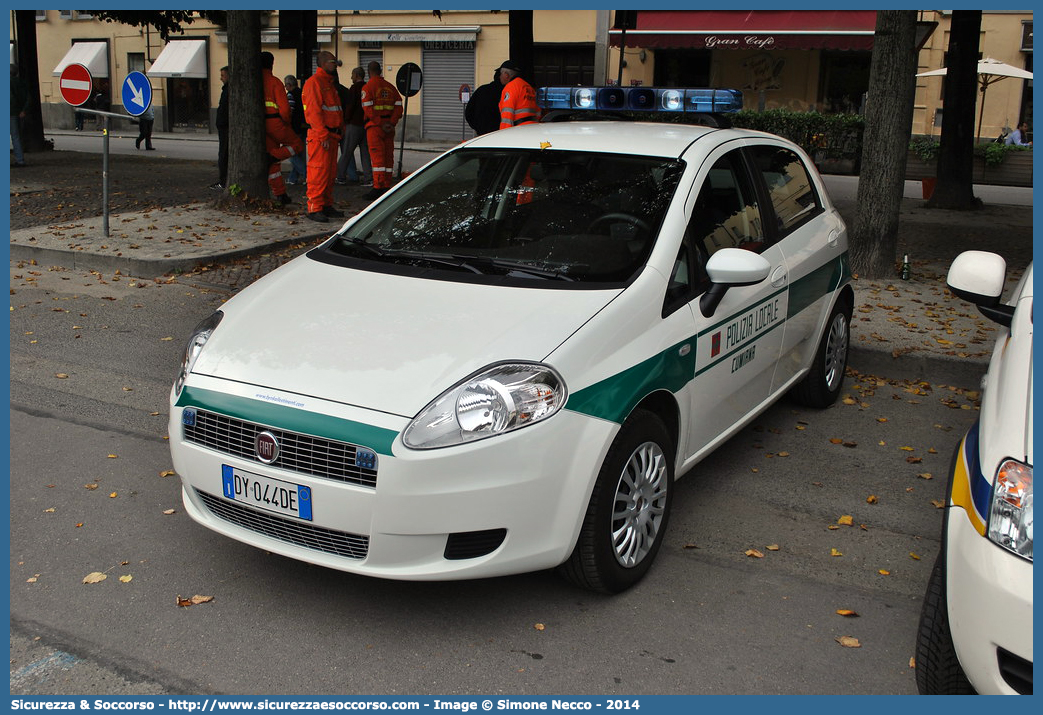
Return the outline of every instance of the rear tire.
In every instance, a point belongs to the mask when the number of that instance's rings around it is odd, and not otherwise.
[[[915,654],[917,688],[920,694],[945,694],[950,695],[977,694],[968,680],[959,662],[952,639],[948,618],[946,588],[944,573],[944,551],[936,561],[929,580],[922,608],[918,630]]]
[[[807,407],[824,408],[834,404],[841,391],[847,360],[850,337],[850,324],[852,309],[849,299],[845,296],[838,299],[831,312],[813,360],[811,370],[805,378],[792,389],[791,395],[796,402]]]
[[[559,573],[582,588],[609,593],[618,593],[637,583],[649,569],[660,547],[668,523],[674,480],[674,452],[673,441],[662,421],[650,412],[636,410],[624,423],[609,450],[594,486],[575,549],[567,561],[559,567]]]

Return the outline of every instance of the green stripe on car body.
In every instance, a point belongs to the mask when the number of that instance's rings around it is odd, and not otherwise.
[[[697,366],[698,340],[725,325],[750,309],[747,305],[690,339],[679,343],[632,367],[571,394],[565,409],[621,424],[642,399],[655,391],[663,389],[675,394],[694,378],[751,345],[823,296],[835,291],[851,276],[846,252],[799,280],[789,288],[786,318],[725,354],[718,356],[704,366]],[[787,290],[783,289],[757,301],[763,303]],[[685,345],[691,346],[689,350],[682,353]],[[795,301],[800,307],[795,310]]]
[[[367,447],[380,454],[391,456],[391,447],[398,433],[394,431],[354,421],[195,387],[185,387],[175,405],[179,407],[195,407],[275,428],[320,437]]]

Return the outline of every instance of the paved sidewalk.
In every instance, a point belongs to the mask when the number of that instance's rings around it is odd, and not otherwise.
[[[853,318],[850,365],[859,372],[899,379],[918,380],[976,388],[985,370],[998,327],[948,292],[944,282],[949,263],[960,252],[971,248],[996,251],[1007,259],[1011,287],[1032,258],[1032,206],[990,205],[979,211],[963,212],[925,209],[921,200],[904,199],[898,250],[911,255],[912,275],[910,280],[871,281],[856,277],[853,282],[856,298]],[[100,217],[10,231],[11,261],[33,261],[42,266],[57,265],[78,270],[112,272],[143,278],[194,271],[197,267],[267,254],[294,245],[315,243],[340,228],[340,223],[315,224],[299,213],[230,214],[202,203],[110,215],[108,237],[104,236]],[[365,206],[362,187],[349,187],[342,208],[359,211]],[[854,201],[835,202],[850,227],[854,220]],[[13,172],[11,194],[44,189],[26,184]],[[448,146],[426,145],[424,149],[436,152]],[[187,141],[197,135],[170,135]],[[212,141],[205,134],[195,140]]]

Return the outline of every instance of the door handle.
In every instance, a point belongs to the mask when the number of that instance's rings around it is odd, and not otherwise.
[[[782,287],[787,281],[788,275],[785,266],[778,266],[773,272],[770,279],[772,287]]]
[[[836,228],[829,233],[828,243],[831,248],[835,248],[837,245],[839,237],[839,232]]]

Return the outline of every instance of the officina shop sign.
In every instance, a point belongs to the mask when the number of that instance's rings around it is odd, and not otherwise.
[[[774,35],[760,35],[730,36],[708,35],[704,40],[706,48],[711,49],[715,48],[726,49],[768,49],[775,46],[776,41]]]

